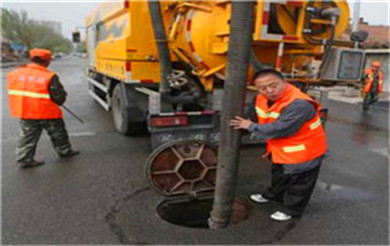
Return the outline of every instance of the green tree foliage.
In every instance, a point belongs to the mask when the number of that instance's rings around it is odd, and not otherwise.
[[[19,13],[13,10],[3,9],[2,7],[2,36],[8,40],[13,43],[24,45],[28,50],[34,48],[42,48],[49,49],[54,52],[62,52],[67,53],[71,51],[73,46],[71,41],[65,38],[61,35],[55,32],[52,27],[43,24],[35,20],[28,18],[27,13],[23,11],[24,12]]]

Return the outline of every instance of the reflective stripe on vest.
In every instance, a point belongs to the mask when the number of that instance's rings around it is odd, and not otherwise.
[[[16,90],[9,90],[8,93],[9,95],[24,96],[28,97],[37,98],[50,99],[50,95],[45,93],[38,93],[26,91]]]
[[[256,107],[256,111],[259,116],[263,118],[272,118],[276,119],[278,118],[280,114],[275,112],[269,112],[267,113],[263,111],[263,110],[258,107]]]
[[[304,144],[300,144],[300,145],[293,146],[289,146],[283,147],[283,151],[287,153],[295,152],[300,151],[302,151],[306,149],[305,145]]]
[[[318,120],[311,124],[310,125],[310,129],[313,130],[320,126],[321,125],[321,121],[319,117]]]
[[[293,103],[296,100],[303,100],[307,101],[313,105],[316,112],[315,116],[311,120],[306,120],[300,128],[293,135],[289,136],[271,139],[268,139],[267,154],[271,153],[271,159],[274,164],[296,164],[306,162],[315,159],[326,152],[326,138],[323,130],[319,113],[320,105],[311,98],[292,85],[288,84],[287,89],[279,100],[275,101],[273,105],[269,108],[268,101],[269,101],[264,95],[259,95],[256,97],[255,106],[262,110],[256,110],[256,114],[258,119],[259,124],[268,124],[276,121],[282,117],[283,110]],[[281,115],[276,119],[274,119],[268,112],[272,112]]]

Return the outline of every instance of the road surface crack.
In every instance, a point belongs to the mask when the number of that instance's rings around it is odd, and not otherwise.
[[[260,244],[274,244],[283,239],[288,233],[289,232],[296,227],[297,221],[293,220],[295,221],[293,221],[289,223],[281,229],[277,231],[273,237],[271,239],[260,242]]]
[[[122,204],[123,204],[132,198],[136,195],[140,193],[150,189],[150,186],[146,186],[148,187],[143,187],[135,190],[131,193],[117,200],[110,208],[105,218],[106,222],[109,226],[111,232],[117,237],[121,244],[146,244],[143,242],[135,242],[131,240],[127,237],[126,236],[121,227],[116,221],[116,217],[115,217],[119,210]]]

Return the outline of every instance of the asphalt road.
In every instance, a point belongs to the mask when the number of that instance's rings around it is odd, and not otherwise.
[[[116,133],[109,113],[105,112],[87,93],[86,85],[80,79],[84,62],[81,58],[67,57],[53,62],[50,68],[58,73],[69,95],[66,105],[87,122],[83,125],[66,113],[64,117],[74,148],[80,150],[81,154],[71,159],[59,159],[51,146],[48,136],[43,133],[37,152],[37,158],[45,160],[46,164],[33,169],[19,170],[14,164],[14,154],[18,133],[18,120],[9,117],[5,87],[5,75],[11,68],[2,70],[2,184],[2,244],[382,244],[389,245],[388,187],[389,183],[388,156],[388,106],[380,104],[368,113],[361,112],[359,105],[330,101],[329,121],[326,125],[329,149],[321,171],[318,183],[310,203],[302,218],[283,223],[270,220],[268,215],[275,210],[272,204],[263,205],[251,204],[248,220],[228,229],[218,230],[196,229],[177,226],[162,220],[156,214],[156,205],[166,199],[151,188],[143,173],[144,163],[150,152],[148,136],[125,137]],[[259,160],[258,146],[246,146],[241,149],[240,168],[236,194],[246,197],[252,193],[264,190],[269,182],[270,163]]]

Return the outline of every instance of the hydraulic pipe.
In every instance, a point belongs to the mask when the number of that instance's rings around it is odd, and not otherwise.
[[[159,87],[159,92],[165,94],[169,91],[168,78],[167,80],[168,75],[172,73],[172,64],[171,60],[168,46],[168,42],[166,36],[161,10],[160,1],[148,0],[149,11],[151,16],[152,25],[158,51],[161,71],[161,81]]]
[[[221,126],[216,179],[216,186],[213,207],[209,220],[209,228],[214,229],[224,228],[229,225],[236,185],[238,169],[239,157],[240,139],[241,133],[229,126],[230,119],[232,119],[237,115],[243,115],[245,98],[246,75],[250,59],[253,29],[254,11],[254,2],[246,2],[232,1],[232,7],[231,22],[227,62],[226,80],[224,85],[223,108],[221,116]]]

